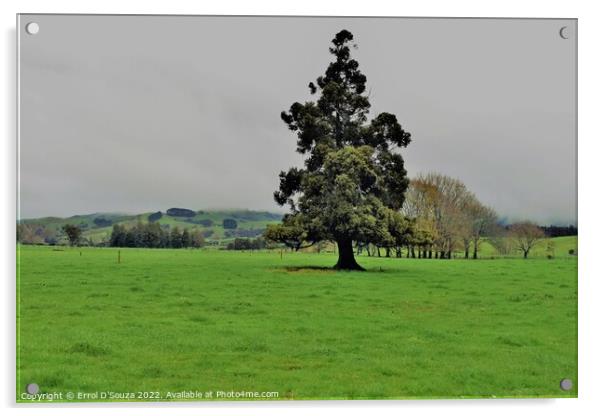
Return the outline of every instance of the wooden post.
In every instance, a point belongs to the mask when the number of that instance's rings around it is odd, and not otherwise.
[[[118,250],[118,261],[117,261],[119,265],[121,263],[121,259],[120,250]]]
[[[280,253],[280,257],[282,261],[283,255],[283,251],[281,248]]]

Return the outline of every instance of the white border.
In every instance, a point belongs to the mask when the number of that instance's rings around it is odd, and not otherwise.
[[[382,414],[417,414],[482,415],[541,413],[552,415],[594,414],[602,409],[599,389],[602,372],[600,355],[602,346],[597,317],[601,316],[602,272],[598,257],[601,231],[598,198],[600,186],[598,169],[602,137],[600,129],[601,66],[600,41],[602,37],[602,17],[595,2],[508,0],[504,1],[428,0],[408,2],[307,0],[290,2],[261,0],[209,2],[176,0],[144,0],[138,1],[110,0],[85,2],[73,0],[3,0],[0,4],[4,52],[1,67],[4,84],[4,98],[0,103],[4,135],[0,151],[3,189],[0,207],[2,284],[2,321],[0,403],[8,414],[28,415],[42,413],[59,415],[106,414],[108,409],[113,414],[224,414],[279,415],[283,413],[305,415],[309,412],[320,415],[340,411],[350,415],[371,412]],[[64,405],[37,407],[15,405],[15,254],[16,182],[16,42],[15,17],[16,13],[105,13],[134,14],[234,14],[386,16],[513,17],[555,17],[579,19],[579,227],[579,399],[535,400],[498,400],[377,402],[373,401],[354,402],[198,403],[167,405],[99,405],[83,410],[88,405]]]

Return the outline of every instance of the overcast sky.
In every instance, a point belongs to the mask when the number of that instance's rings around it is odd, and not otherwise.
[[[197,209],[240,208],[280,211],[271,195],[278,185],[278,172],[302,161],[295,151],[296,139],[278,116],[294,102],[312,99],[306,85],[323,73],[331,58],[327,48],[335,33],[344,28],[353,32],[358,49],[352,52],[367,77],[373,116],[382,111],[395,113],[405,129],[411,132],[414,140],[403,153],[410,176],[434,170],[460,179],[483,201],[509,220],[530,219],[543,223],[576,223],[576,122],[575,103],[576,21],[570,20],[383,19],[195,17],[21,16],[20,73],[21,78],[20,217],[59,216],[98,212],[145,212],[177,207]],[[24,26],[31,21],[39,22],[40,32],[34,36],[24,33]],[[568,41],[559,36],[560,27],[567,26]]]

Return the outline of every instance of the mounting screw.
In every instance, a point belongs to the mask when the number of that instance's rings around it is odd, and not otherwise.
[[[25,27],[26,32],[31,35],[35,35],[38,33],[40,29],[38,24],[34,22],[29,22]]]
[[[31,383],[26,386],[26,390],[28,394],[34,395],[38,393],[39,392],[39,388],[38,384],[34,383]]]
[[[560,388],[565,391],[568,391],[572,389],[573,385],[573,384],[571,379],[562,379],[560,382]]]

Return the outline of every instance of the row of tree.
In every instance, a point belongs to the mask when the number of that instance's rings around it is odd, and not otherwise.
[[[518,250],[526,258],[535,246],[542,242],[548,235],[551,229],[564,235],[576,231],[576,227],[542,227],[530,222],[521,222],[503,226],[498,223],[494,211],[484,206],[457,180],[433,174],[412,180],[403,210],[405,214],[401,221],[395,216],[386,223],[390,234],[364,242],[354,242],[358,256],[366,251],[369,256],[381,256],[381,248],[388,258],[393,252],[398,257],[402,257],[402,247],[407,257],[451,259],[453,253],[463,251],[464,257],[476,258],[481,243],[485,237],[500,255],[508,255]],[[208,231],[170,229],[153,222],[145,224],[141,223],[129,228],[123,225],[114,225],[110,238],[100,244],[104,246],[127,247],[170,248],[203,247]],[[307,235],[301,225],[296,226],[294,217],[287,225],[269,225],[264,238],[237,238],[225,247],[229,250],[254,250],[274,247],[269,243],[278,242],[296,250],[314,245],[307,241]],[[17,224],[17,241],[26,244],[62,244],[66,241],[71,245],[95,245],[83,238],[82,229],[78,225],[67,224],[57,231],[32,224]],[[553,243],[549,240],[546,250],[549,256],[553,256]],[[455,189],[455,192],[442,192],[442,189]],[[432,183],[447,184],[442,187]],[[317,242],[318,252],[321,243]]]
[[[267,244],[264,238],[259,237],[254,239],[246,238],[236,238],[231,242],[227,244],[226,249],[229,250],[259,250],[267,248]]]
[[[400,258],[404,249],[407,257],[451,259],[454,253],[461,251],[464,258],[477,258],[482,243],[486,237],[502,255],[509,254],[513,251],[519,251],[526,259],[533,247],[545,238],[544,228],[530,222],[521,222],[508,226],[502,226],[495,211],[482,203],[460,180],[436,173],[429,173],[412,178],[405,193],[404,203],[399,211],[395,212],[388,211],[378,219],[384,232],[366,232],[361,239],[354,241],[355,251],[359,256],[365,249],[368,255],[381,255],[381,248],[388,258],[393,253]],[[287,214],[282,224],[269,225],[264,235],[270,241],[281,243],[295,250],[299,250],[314,245],[318,240],[312,240],[311,232],[300,215]]]
[[[202,232],[198,230],[189,231],[187,228],[180,230],[177,226],[170,229],[165,229],[155,222],[149,223],[139,223],[129,228],[123,225],[115,224],[113,228],[109,241],[109,245],[113,247],[132,247],[155,248],[199,248],[205,245],[205,241]]]
[[[477,258],[480,245],[484,236],[492,236],[496,231],[498,219],[497,215],[493,209],[482,204],[478,199],[460,180],[436,173],[431,173],[424,175],[420,175],[411,181],[405,197],[402,213],[413,221],[413,227],[408,243],[411,252],[415,248],[428,257],[432,257],[434,252],[436,258],[451,258],[453,252],[459,249],[463,250],[465,258]]]

